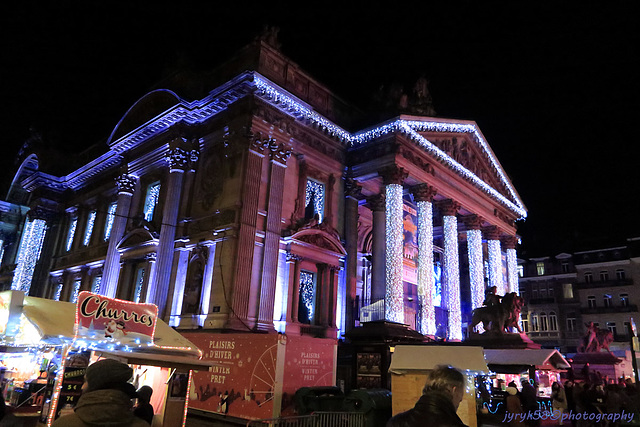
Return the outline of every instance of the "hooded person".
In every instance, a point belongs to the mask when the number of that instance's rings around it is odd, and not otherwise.
[[[448,366],[439,366],[427,373],[427,380],[423,390],[423,394],[413,408],[408,411],[397,414],[388,421],[387,427],[417,427],[427,425],[431,427],[467,427],[458,416],[456,411],[464,396],[464,375],[455,368]]]
[[[154,414],[154,409],[150,402],[151,397],[153,393],[153,389],[149,386],[144,385],[137,392],[138,399],[137,403],[134,408],[134,415],[146,421],[150,425],[152,425]]]
[[[523,413],[521,402],[518,396],[518,391],[516,387],[511,385],[506,388],[507,396],[505,400],[506,405],[506,410],[508,415],[504,418],[508,420],[508,424],[510,427],[517,426],[523,426],[525,417],[522,415]]]
[[[133,414],[132,407],[132,399],[137,397],[135,387],[128,382],[132,377],[133,371],[128,365],[112,359],[103,359],[89,366],[85,375],[85,384],[83,388],[83,393],[74,409],[74,413],[61,417],[53,423],[53,427],[96,427],[100,426],[119,427],[148,427],[147,423]]]

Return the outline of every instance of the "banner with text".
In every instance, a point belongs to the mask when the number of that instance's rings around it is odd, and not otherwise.
[[[127,347],[152,344],[157,320],[157,306],[150,304],[142,304],[110,298],[84,291],[79,294],[76,311],[76,342],[84,342],[88,348],[102,348]]]

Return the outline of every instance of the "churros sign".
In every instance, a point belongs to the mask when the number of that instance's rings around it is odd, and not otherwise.
[[[157,306],[150,304],[141,304],[106,297],[85,291],[79,294],[76,311],[76,340],[87,341],[89,347],[100,347],[100,344],[123,346],[147,345],[153,343],[155,329],[157,318]]]

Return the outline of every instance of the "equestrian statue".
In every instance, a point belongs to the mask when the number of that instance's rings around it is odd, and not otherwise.
[[[503,296],[497,295],[497,288],[494,286],[487,290],[484,305],[473,310],[472,318],[469,330],[473,333],[476,326],[482,323],[485,333],[501,335],[506,332],[509,333],[512,328],[516,328],[522,334],[522,330],[519,324],[519,318],[524,302],[523,298],[518,295],[514,292],[508,293]]]

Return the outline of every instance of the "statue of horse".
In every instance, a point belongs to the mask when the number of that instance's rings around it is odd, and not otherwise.
[[[592,321],[588,324],[584,324],[587,326],[587,334],[582,338],[582,342],[578,349],[578,352],[591,353],[595,353],[603,349],[610,353],[612,353],[609,347],[610,343],[614,341],[613,333],[607,329],[599,329]]]
[[[501,334],[505,332],[509,332],[509,328],[515,327],[520,332],[522,332],[518,322],[521,310],[524,303],[524,299],[514,292],[512,292],[505,295],[502,299],[500,303],[490,306],[485,306],[474,309],[469,331],[472,331],[478,324],[482,323],[486,332],[490,333]]]

